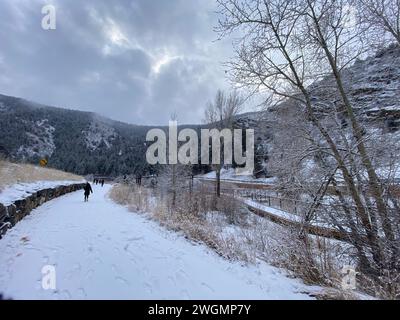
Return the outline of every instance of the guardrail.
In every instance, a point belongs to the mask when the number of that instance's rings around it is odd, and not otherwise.
[[[301,216],[300,213],[311,205],[311,203],[299,200],[289,199],[272,195],[272,189],[263,190],[257,189],[248,189],[222,188],[221,193],[226,196],[230,196],[242,201],[249,211],[259,216],[267,219],[275,223],[283,226],[296,228],[298,229],[302,228],[306,232],[313,235],[344,241],[348,241],[349,235],[328,227],[319,226],[311,223],[306,225],[300,221],[296,221],[296,219],[290,219],[289,216],[292,215],[300,220]],[[257,206],[246,203],[244,199],[250,199],[262,205],[264,203],[272,209],[281,210],[288,213],[288,217],[283,217],[268,211],[268,208],[261,208]],[[323,203],[320,207],[333,207]],[[214,182],[211,180],[205,180],[210,182]],[[200,179],[202,183],[204,180]]]

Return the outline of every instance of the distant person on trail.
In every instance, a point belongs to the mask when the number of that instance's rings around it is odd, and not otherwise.
[[[93,191],[89,182],[88,181],[84,188],[84,201],[87,202],[88,202],[89,197],[90,193],[93,193]]]
[[[139,173],[139,175],[136,175],[136,184],[139,186],[141,186],[141,183],[142,177]]]
[[[104,179],[101,181],[101,186],[103,187],[105,182]]]

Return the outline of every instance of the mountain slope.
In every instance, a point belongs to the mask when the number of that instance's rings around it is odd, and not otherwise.
[[[0,95],[0,144],[12,158],[36,163],[42,158],[49,158],[49,166],[80,174],[94,173],[112,175],[132,173],[145,170],[150,170],[145,161],[146,146],[144,144],[145,136],[150,127],[130,125],[107,119],[92,113],[62,109],[32,103],[22,99]]]

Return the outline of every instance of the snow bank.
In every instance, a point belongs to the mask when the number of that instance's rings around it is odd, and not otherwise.
[[[40,190],[59,187],[60,186],[65,186],[82,183],[87,181],[82,180],[80,181],[39,181],[32,183],[23,183],[15,184],[6,188],[0,192],[0,203],[6,206],[10,205],[16,201],[23,199],[36,192]]]

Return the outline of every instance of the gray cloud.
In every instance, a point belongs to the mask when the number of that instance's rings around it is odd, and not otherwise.
[[[215,42],[216,36],[213,31],[216,21],[214,0],[121,0],[117,1],[101,0],[31,0],[1,0],[0,5],[0,93],[22,97],[47,104],[95,112],[114,119],[137,124],[165,124],[172,113],[177,112],[180,123],[197,123],[201,121],[204,106],[218,88],[227,86],[224,69],[221,64],[230,54],[231,47],[229,40]],[[44,31],[41,27],[41,7],[46,4],[54,4],[57,10],[57,31]]]

